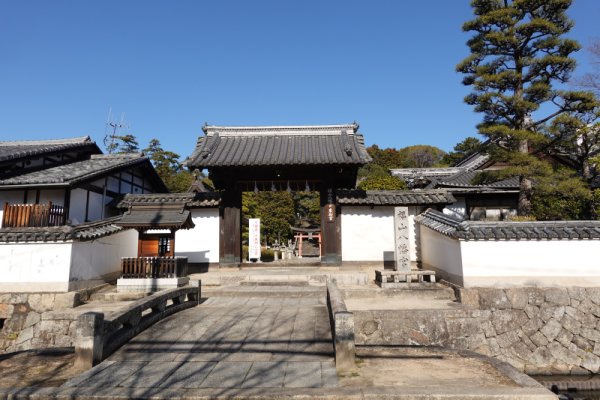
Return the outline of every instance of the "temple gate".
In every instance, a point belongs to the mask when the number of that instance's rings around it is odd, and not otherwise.
[[[236,265],[241,263],[241,212],[242,192],[256,190],[302,190],[306,188],[320,192],[322,248],[321,263],[338,266],[341,262],[340,208],[336,206],[336,190],[343,188],[354,188],[359,167],[371,161],[364,144],[364,138],[358,131],[358,124],[344,125],[294,126],[260,126],[246,127],[224,126],[203,126],[205,135],[199,138],[195,149],[185,164],[191,169],[208,169],[210,178],[222,195],[220,210],[220,265]]]

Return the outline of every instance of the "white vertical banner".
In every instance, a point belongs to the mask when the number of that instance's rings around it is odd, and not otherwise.
[[[261,252],[260,239],[260,219],[256,218],[250,218],[249,221],[249,256],[248,254],[249,259],[257,259],[260,261]]]

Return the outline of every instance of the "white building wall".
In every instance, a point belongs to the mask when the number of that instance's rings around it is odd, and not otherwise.
[[[465,219],[467,215],[466,206],[466,201],[464,197],[455,197],[456,201],[452,204],[448,205],[443,209],[443,213],[452,217],[456,219],[461,220]]]
[[[575,286],[600,286],[600,259],[597,255],[600,244],[599,240],[561,240],[465,241],[460,241],[441,234],[421,225],[420,230],[421,256],[423,269],[434,269],[441,278],[465,287],[560,286],[564,287]]]
[[[218,208],[199,208],[191,210],[192,219],[195,225],[194,229],[186,230],[178,230],[175,234],[175,255],[188,257],[188,263],[219,263],[219,212]]]
[[[41,292],[46,291],[55,292],[68,291],[69,273],[71,262],[72,243],[0,243],[0,291],[7,292]]]
[[[71,268],[68,280],[70,290],[77,290],[84,287],[88,287],[118,278],[121,270],[121,257],[136,257],[138,248],[138,231],[131,229],[108,236],[103,237],[96,240],[83,242],[75,242],[73,245]]]
[[[597,253],[600,248],[600,241],[596,240],[566,240],[508,241],[462,241],[461,244],[465,282],[465,287],[488,286],[498,287],[514,286],[600,286],[600,258]]]
[[[342,254],[342,261],[388,262],[394,262],[394,206],[342,206],[341,218]],[[417,207],[409,207],[409,244],[411,261],[416,261],[417,257],[416,235],[414,217],[417,211]]]
[[[46,204],[51,201],[53,205],[64,205],[65,191],[63,188],[58,190],[40,190],[39,204]]]
[[[420,233],[420,250],[421,264],[423,269],[436,271],[438,277],[463,286],[463,272],[461,246],[460,242],[449,237],[438,233],[424,226],[420,225],[418,229]]]
[[[87,195],[87,191],[83,189],[75,189],[71,191],[70,205],[69,214],[69,220],[74,224],[80,224],[85,222],[86,208]]]

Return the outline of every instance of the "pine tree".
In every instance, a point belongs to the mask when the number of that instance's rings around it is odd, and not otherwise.
[[[179,154],[163,149],[158,139],[151,139],[147,148],[143,149],[144,154],[148,156],[155,168],[158,174],[171,192],[183,192],[187,191],[193,182],[194,178],[192,174],[184,169],[179,161]]]
[[[468,156],[481,149],[482,142],[476,137],[467,137],[462,141],[458,143],[454,146],[453,151],[446,154],[441,162],[450,166],[453,166]]]
[[[475,33],[467,43],[472,54],[457,66],[457,71],[464,73],[463,84],[472,86],[473,90],[464,100],[484,115],[483,121],[478,127],[480,133],[489,138],[501,148],[494,156],[511,164],[504,173],[519,176],[520,190],[518,207],[520,215],[528,215],[532,212],[531,201],[533,180],[551,174],[551,167],[542,159],[535,156],[539,149],[548,144],[546,125],[556,117],[566,112],[581,111],[592,106],[593,97],[590,93],[554,90],[553,84],[567,82],[576,62],[569,56],[580,48],[577,42],[563,37],[574,25],[565,13],[573,1],[569,0],[473,0],[471,4],[476,18],[463,24],[463,30]],[[552,105],[552,110],[542,115],[540,108],[543,104]]]

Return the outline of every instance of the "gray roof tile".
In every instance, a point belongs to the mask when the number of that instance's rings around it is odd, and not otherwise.
[[[0,179],[0,186],[23,185],[41,185],[48,184],[66,186],[102,175],[106,173],[126,167],[145,163],[149,163],[149,159],[140,154],[124,154],[106,155],[102,154],[92,155],[89,160],[84,160],[49,168],[43,170],[27,173],[4,179]]]
[[[153,194],[126,194],[116,205],[117,208],[126,209],[133,205],[149,205],[164,204],[183,203],[188,207],[218,207],[220,203],[221,197],[220,193],[216,192],[188,192],[186,193],[175,193]]]
[[[23,242],[52,242],[75,241],[88,241],[123,231],[125,229],[115,224],[122,216],[117,216],[106,219],[87,223],[75,226],[41,227],[11,228],[0,228],[0,242],[10,243]]]
[[[478,185],[474,185],[470,182],[482,171],[463,171],[453,176],[437,179],[435,185],[437,187],[450,187],[473,188],[479,188],[483,187],[494,188],[509,188],[511,189],[519,187],[519,177],[512,177],[494,182]]]
[[[600,221],[538,221],[522,222],[500,221],[458,221],[438,211],[430,209],[415,218],[417,222],[433,230],[453,238],[463,240],[536,240],[569,239],[574,240],[589,239],[600,240]]]
[[[133,206],[131,210],[123,214],[121,220],[115,223],[119,226],[134,228],[150,228],[169,229],[173,228],[182,229],[189,229],[195,227],[191,219],[191,212],[182,208],[186,206],[181,203],[181,207],[165,206],[161,205],[155,206]]]
[[[339,190],[337,193],[337,200],[339,204],[346,205],[413,205],[450,204],[456,201],[454,197],[445,190],[396,190],[366,191],[357,189],[355,190]]]
[[[44,154],[90,146],[95,146],[95,142],[92,141],[89,136],[66,139],[40,140],[24,141],[0,141],[0,162],[28,157],[38,156]]]
[[[343,125],[297,126],[262,126],[246,127],[208,126],[204,128],[205,135],[199,138],[195,150],[185,163],[189,167],[203,168],[208,167],[295,165],[321,165],[326,164],[363,165],[372,160],[366,151],[363,135],[357,132],[358,124]]]

